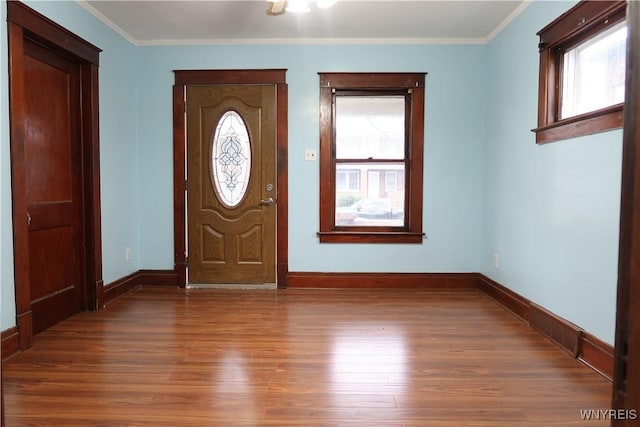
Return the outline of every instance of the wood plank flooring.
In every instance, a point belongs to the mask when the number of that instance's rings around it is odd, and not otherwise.
[[[273,426],[478,427],[607,426],[609,421],[583,421],[580,410],[607,409],[610,402],[611,384],[535,332],[484,295],[475,291],[377,290],[322,290],[300,289],[278,290],[185,290],[161,288],[142,288],[130,293],[97,313],[81,313],[36,336],[33,348],[3,363],[6,426]]]

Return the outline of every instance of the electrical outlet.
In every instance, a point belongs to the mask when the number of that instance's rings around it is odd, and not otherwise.
[[[316,159],[317,154],[315,149],[311,149],[309,148],[305,150],[305,160],[308,161],[315,161]]]
[[[131,248],[130,247],[126,247],[125,250],[125,260],[127,261],[131,260],[132,256],[131,252]]]
[[[493,258],[494,264],[494,268],[499,268],[499,256],[498,254],[494,254]]]

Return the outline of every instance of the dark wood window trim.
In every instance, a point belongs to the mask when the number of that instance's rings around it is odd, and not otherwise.
[[[540,38],[539,50],[540,54],[539,79],[538,127],[532,130],[536,133],[536,143],[541,144],[595,133],[622,127],[623,117],[623,103],[560,120],[562,68],[562,58],[565,51],[590,38],[594,35],[625,19],[626,11],[626,1],[582,1],[541,30],[537,33]]]
[[[272,84],[276,86],[277,110],[277,177],[276,190],[278,198],[276,217],[277,224],[276,239],[276,256],[277,284],[278,288],[286,288],[288,271],[288,86],[286,82],[286,69],[267,69],[263,70],[174,70],[173,103],[174,213],[174,271],[178,278],[178,286],[186,287],[186,198],[185,166],[186,162],[185,99],[186,87],[190,85],[243,84]]]
[[[321,243],[421,243],[423,239],[422,222],[424,125],[425,73],[319,73],[320,79],[320,229],[318,235]],[[334,144],[334,114],[332,106],[334,92],[343,90],[386,91],[411,90],[411,105],[408,129],[408,154],[405,202],[405,227],[337,227],[335,223],[335,177],[336,166]]]

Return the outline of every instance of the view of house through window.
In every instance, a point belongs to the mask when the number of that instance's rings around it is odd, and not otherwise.
[[[567,51],[564,55],[563,68],[563,90],[561,118],[566,118],[624,102],[627,27],[625,20],[592,38]]]
[[[318,235],[321,243],[421,243],[424,236],[422,229],[423,187],[425,73],[375,73],[320,73],[320,225]]]
[[[340,226],[404,226],[405,218],[404,214],[405,196],[404,180],[405,164],[405,97],[396,95],[388,96],[354,96],[350,94],[336,94],[335,103],[336,195],[335,225]]]

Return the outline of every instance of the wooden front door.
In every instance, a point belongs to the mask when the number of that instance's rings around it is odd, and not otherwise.
[[[33,312],[33,331],[37,333],[81,310],[84,274],[82,212],[80,124],[80,91],[79,64],[26,40],[24,48],[25,132],[24,142],[31,305]]]
[[[204,284],[275,284],[276,224],[276,85],[214,85],[210,86],[188,86],[186,93],[187,159],[188,283],[193,285]]]

